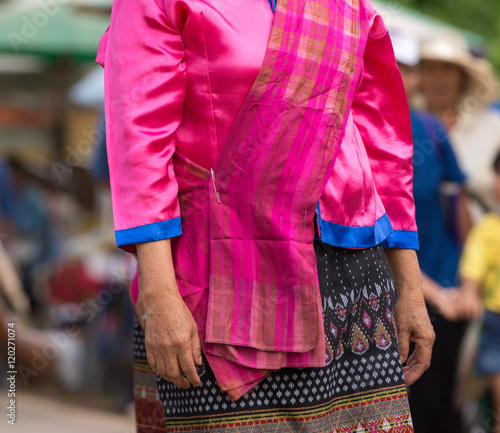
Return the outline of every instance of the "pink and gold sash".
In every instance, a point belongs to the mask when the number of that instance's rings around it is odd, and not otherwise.
[[[203,349],[221,387],[234,399],[240,397],[272,370],[288,366],[322,366],[325,362],[324,331],[313,241],[315,208],[333,167],[360,76],[368,26],[362,0],[279,0],[265,57],[257,77],[242,107],[213,169],[208,171],[177,155],[174,160],[182,214],[183,235],[171,241],[180,292],[198,324]]]

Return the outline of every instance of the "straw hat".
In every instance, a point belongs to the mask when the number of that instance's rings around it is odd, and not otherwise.
[[[468,45],[466,41],[459,33],[452,31],[445,31],[437,34],[422,42],[420,48],[420,56],[422,61],[429,60],[446,62],[456,65],[464,71],[469,79],[464,97],[471,95],[480,99],[483,104],[488,104],[492,102],[496,99],[498,90],[498,84],[491,64],[485,58],[476,58],[470,53]]]

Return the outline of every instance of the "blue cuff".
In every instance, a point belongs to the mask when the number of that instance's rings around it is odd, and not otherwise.
[[[417,250],[419,249],[418,232],[414,231],[397,230],[390,234],[384,242],[383,245],[384,248],[395,248],[412,249]]]
[[[160,240],[175,237],[182,234],[181,217],[177,217],[172,219],[144,225],[128,229],[120,230],[115,231],[116,242],[119,247],[129,252],[135,252],[135,244]]]
[[[393,231],[390,221],[387,215],[385,214],[377,220],[373,226],[348,226],[325,221],[321,219],[319,204],[317,210],[320,239],[323,242],[333,246],[347,248],[367,248],[376,246],[383,242]]]

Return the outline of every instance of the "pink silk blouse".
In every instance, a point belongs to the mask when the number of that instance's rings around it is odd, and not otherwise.
[[[181,294],[191,311],[212,311],[205,295],[208,284],[204,277],[206,258],[187,252],[204,250],[190,243],[190,235],[197,230],[194,209],[203,205],[193,202],[196,195],[196,172],[202,173],[201,178],[213,167],[235,119],[258,73],[265,54],[273,16],[267,0],[239,1],[119,0],[114,3],[110,26],[100,42],[97,61],[105,67],[107,140],[117,244],[132,252],[138,243],[180,236],[173,245],[174,264]],[[389,247],[417,248],[412,191],[412,149],[410,119],[404,91],[387,30],[379,15],[363,0],[363,35],[369,38],[362,55],[363,73],[349,93],[354,96],[352,110],[346,112],[345,133],[335,167],[320,197],[316,211],[320,238],[331,245],[353,248],[370,247],[384,242]],[[258,357],[246,356],[242,348],[233,354],[231,346],[217,346],[218,341],[210,340],[211,325],[204,329],[205,319],[195,315],[205,353],[212,355],[211,364],[216,374],[224,371],[233,376],[225,382],[226,390],[234,390],[233,398],[242,394],[272,369],[288,365],[322,365],[324,356],[320,337],[310,352],[279,355],[281,346],[267,347]],[[194,188],[183,204],[182,222],[179,200],[179,185],[186,199],[186,189]],[[175,264],[175,256],[183,253],[183,261]],[[199,278],[190,276],[199,268]],[[273,355],[269,358],[266,353],[268,349]]]
[[[105,103],[108,151],[117,245],[134,252],[134,244],[182,235],[182,229],[177,184],[172,161],[174,152],[205,168],[212,167],[240,108],[260,68],[265,52],[274,14],[267,0],[139,0],[135,1],[117,0],[114,5],[110,25],[100,41],[97,60],[105,69]],[[406,98],[387,30],[379,15],[373,13],[371,34],[364,56],[364,69],[335,167],[318,204],[317,213],[321,240],[332,245],[349,248],[371,247],[382,242],[389,247],[418,248],[412,191],[412,145],[410,122]]]

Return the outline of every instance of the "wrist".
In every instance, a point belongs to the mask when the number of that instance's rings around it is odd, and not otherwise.
[[[414,250],[392,248],[385,251],[386,256],[393,275],[398,294],[403,293],[417,292],[421,294],[422,290],[423,280],[418,263],[418,259]]]
[[[398,296],[421,296],[423,299],[423,290],[421,281],[399,281],[395,280],[395,285]]]
[[[397,299],[403,299],[414,304],[425,304],[426,300],[428,300],[424,297],[421,286],[415,285],[410,285],[400,284],[397,288]],[[436,299],[437,301],[437,296]]]
[[[162,300],[171,300],[180,297],[180,295],[176,284],[153,284],[149,285],[144,285],[143,290],[144,296],[146,300],[151,300],[155,301]]]

